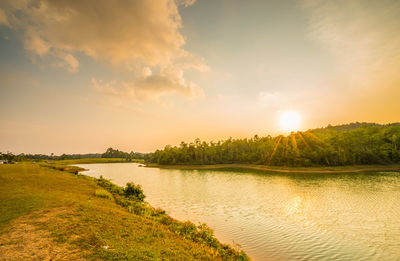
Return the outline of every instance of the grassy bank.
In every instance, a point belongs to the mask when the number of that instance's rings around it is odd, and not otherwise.
[[[3,212],[0,216],[0,256],[6,259],[71,260],[89,259],[114,260],[246,260],[245,254],[220,243],[213,237],[211,231],[205,226],[195,226],[189,222],[180,222],[173,219],[160,210],[156,210],[144,203],[124,194],[126,190],[116,186],[106,180],[98,180],[79,174],[74,174],[79,168],[60,166],[66,168],[61,171],[57,169],[60,165],[43,165],[28,163],[21,163],[12,165],[0,165],[0,208]]]
[[[221,169],[245,169],[263,171],[269,172],[290,173],[347,173],[385,171],[400,171],[400,165],[363,165],[347,166],[325,167],[289,167],[271,166],[248,164],[226,164],[204,165],[168,165],[150,164],[146,164],[146,167],[153,167],[171,169],[180,169],[195,170],[202,169],[206,170]]]

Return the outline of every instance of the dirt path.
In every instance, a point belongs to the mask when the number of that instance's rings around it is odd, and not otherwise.
[[[47,222],[56,222],[61,218],[60,216],[68,213],[70,211],[66,208],[54,208],[44,211],[38,211],[21,217],[14,220],[10,223],[9,228],[4,234],[0,235],[0,260],[86,260],[81,257],[81,251],[75,247],[65,243],[56,242],[49,232],[43,228]]]

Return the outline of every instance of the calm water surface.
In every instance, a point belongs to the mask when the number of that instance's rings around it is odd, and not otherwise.
[[[162,208],[174,218],[206,223],[213,228],[217,238],[226,243],[238,243],[254,260],[400,260],[400,173],[396,172],[389,173],[329,174],[280,174],[243,171],[175,170],[139,167],[134,163],[116,163],[112,164],[82,164],[78,166],[88,169],[85,174],[95,177],[103,176],[122,186],[131,181],[142,185],[148,202],[153,206]]]

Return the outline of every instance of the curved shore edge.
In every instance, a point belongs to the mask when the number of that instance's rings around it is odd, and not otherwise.
[[[349,166],[327,167],[289,167],[269,166],[249,164],[226,164],[204,165],[171,165],[149,164],[145,164],[145,167],[157,168],[172,169],[195,170],[225,170],[234,169],[253,170],[269,172],[282,173],[353,173],[368,172],[391,171],[400,171],[400,164],[392,165],[361,165]]]
[[[120,187],[103,178],[96,179],[79,173],[84,169],[75,166],[44,163],[25,162],[0,166],[0,205],[3,212],[0,218],[0,255],[6,259],[31,260],[85,260],[89,259],[98,260],[251,260],[240,248],[224,244],[217,240],[208,226],[204,224],[196,225],[189,221],[184,222],[173,219],[162,210],[154,208],[143,200],[144,196],[140,187],[132,183],[125,188]]]

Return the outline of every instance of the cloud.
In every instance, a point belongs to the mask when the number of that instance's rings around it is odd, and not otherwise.
[[[196,0],[178,0],[178,2],[179,4],[184,6],[186,7],[194,4]]]
[[[77,59],[76,61],[76,58],[70,54],[65,54],[67,55],[63,55],[62,58],[65,61],[66,65],[66,66],[70,72],[77,72],[79,67],[79,63]]]
[[[172,62],[176,57],[188,55],[183,50],[184,38],[178,31],[181,26],[181,20],[176,3],[170,0],[150,1],[135,0],[131,1],[126,0],[112,1],[104,0],[72,1],[66,0],[52,1],[48,0],[28,1],[21,2],[19,7],[24,16],[19,19],[20,25],[25,26],[30,23],[35,30],[29,29],[29,38],[34,34],[39,38],[47,40],[52,48],[70,51],[79,51],[94,58],[108,61],[112,63],[139,61],[152,66],[160,65]],[[14,12],[19,11],[9,6],[9,11]]]
[[[193,98],[203,97],[204,95],[203,90],[193,82],[184,79],[182,70],[173,67],[169,67],[161,70],[160,74],[154,75],[148,70],[140,77],[138,77],[131,81],[117,82],[116,81],[110,82],[104,82],[100,80],[92,79],[92,87],[97,91],[105,95],[137,102],[152,101],[159,101],[161,97],[168,96],[175,94],[180,94],[186,97]]]
[[[6,26],[9,27],[10,27],[10,25],[8,19],[4,10],[2,9],[0,9],[0,26],[1,24]]]
[[[42,39],[35,31],[35,29],[29,26],[26,30],[25,35],[24,48],[30,51],[31,51],[40,56],[44,55],[48,53],[50,49],[50,44]]]
[[[60,66],[65,66],[70,72],[76,72],[80,66],[75,54],[84,54],[98,61],[104,62],[127,71],[136,76],[130,89],[138,88],[134,96],[146,96],[144,89],[148,88],[150,93],[156,90],[171,90],[176,87],[175,92],[179,93],[200,88],[189,81],[184,81],[181,74],[177,79],[165,73],[166,68],[177,68],[183,75],[183,70],[191,68],[201,71],[208,69],[203,59],[183,49],[186,40],[179,30],[183,26],[179,12],[179,5],[186,6],[193,4],[195,0],[160,0],[154,1],[132,0],[90,0],[82,1],[60,0],[56,1],[46,0],[5,0],[0,3],[0,10],[5,10],[2,15],[0,11],[0,22],[9,24],[13,29],[22,31],[24,35],[24,47],[40,57],[50,55],[61,60]],[[147,75],[154,71],[163,71],[158,75]],[[164,88],[160,87],[165,84]]]
[[[390,78],[395,78],[400,81],[398,70],[400,63],[400,36],[398,33],[400,30],[400,21],[397,16],[400,12],[400,2],[393,0],[383,0],[379,1],[369,0],[355,0],[351,1],[343,0],[333,1],[311,0],[303,0],[303,6],[310,16],[310,37],[320,43],[331,52],[333,61],[336,65],[339,72],[346,80],[351,87],[365,87],[382,85],[384,81]]]

